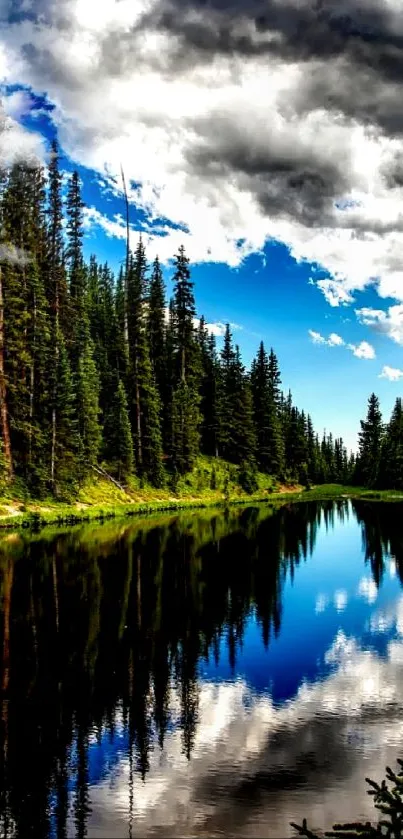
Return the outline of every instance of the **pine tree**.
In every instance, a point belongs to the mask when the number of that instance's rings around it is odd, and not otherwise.
[[[80,453],[80,440],[77,427],[75,408],[75,397],[72,378],[68,356],[63,336],[59,333],[56,337],[58,349],[57,361],[55,368],[54,414],[56,419],[54,438],[54,467],[52,484],[56,495],[62,494],[65,487],[77,484],[78,458]]]
[[[76,376],[76,399],[75,410],[76,410],[82,469],[83,477],[89,468],[96,464],[101,444],[101,430],[99,422],[99,377],[93,354],[93,347],[91,339],[87,338],[78,358],[78,368]]]
[[[199,430],[200,422],[198,382],[200,374],[199,354],[194,330],[195,305],[192,282],[190,276],[189,261],[185,254],[183,245],[174,259],[176,264],[173,280],[174,288],[172,312],[173,340],[173,383],[171,417],[171,460],[173,468],[180,473],[193,466],[199,451]]]
[[[195,375],[194,364],[195,349],[194,320],[196,313],[193,289],[193,283],[190,276],[189,261],[185,254],[184,247],[180,246],[179,251],[175,258],[175,272],[173,277],[174,289],[174,322],[177,363],[177,380],[190,382]]]
[[[67,246],[66,253],[69,269],[69,306],[71,325],[69,339],[65,342],[68,346],[76,400],[75,408],[80,445],[81,463],[81,474],[84,479],[87,471],[96,464],[101,444],[101,429],[99,420],[100,410],[99,402],[100,390],[100,377],[94,357],[95,350],[90,331],[89,302],[86,271],[82,252],[83,222],[81,191],[78,173],[74,171],[70,181],[66,204],[67,216]]]
[[[161,420],[161,405],[151,365],[147,335],[147,326],[145,305],[146,291],[146,277],[147,265],[144,247],[141,238],[134,257],[129,264],[128,300],[129,304],[128,318],[129,340],[129,389],[136,468],[139,474],[147,476],[155,486],[161,486],[163,482]]]
[[[218,398],[218,433],[217,438],[219,455],[224,459],[230,459],[234,451],[235,446],[234,437],[233,417],[236,386],[235,364],[236,358],[232,340],[232,334],[228,323],[225,330],[223,347],[221,352],[219,385]]]
[[[104,432],[104,456],[108,462],[115,466],[118,480],[126,479],[132,474],[134,457],[132,437],[126,393],[123,382],[115,377],[113,385],[113,393],[108,410],[105,415]]]
[[[46,289],[50,313],[50,324],[51,342],[49,380],[51,384],[50,410],[51,414],[50,469],[50,480],[52,488],[56,491],[56,470],[57,450],[61,450],[57,436],[58,421],[57,410],[59,383],[57,377],[58,373],[61,369],[61,348],[60,343],[67,331],[67,287],[64,260],[63,221],[62,193],[61,195],[62,178],[59,167],[59,156],[57,142],[53,141],[51,147],[50,163],[48,172],[49,186],[48,213],[49,218],[48,229],[48,244],[46,265],[47,269],[47,285]]]
[[[82,251],[83,227],[83,209],[84,205],[81,198],[81,188],[78,173],[74,170],[69,183],[66,203],[67,217],[67,245],[66,254],[69,270],[69,330],[67,341],[70,351],[72,370],[77,371],[79,363],[79,354],[81,345],[88,339],[87,328],[88,315],[86,309],[86,273]]]
[[[164,402],[166,397],[166,339],[165,335],[166,331],[166,308],[165,291],[163,279],[158,257],[156,257],[153,266],[149,289],[148,304],[148,316],[147,323],[149,348],[153,371],[159,395],[162,402]]]
[[[199,392],[201,397],[200,412],[202,418],[200,431],[201,435],[201,451],[206,455],[217,456],[218,410],[219,367],[216,349],[215,335],[208,333],[205,323],[204,317],[201,317],[198,332],[198,340],[200,356],[201,372]]]
[[[356,476],[358,481],[369,487],[373,487],[377,485],[379,476],[380,466],[381,450],[383,438],[383,430],[382,415],[380,410],[378,398],[373,392],[368,401],[368,408],[366,420],[361,420],[361,431],[359,435],[359,450],[357,462],[357,471]]]
[[[402,400],[400,397],[396,399],[394,407],[382,441],[380,464],[379,465],[379,482],[384,488],[403,489],[403,413]]]
[[[233,422],[233,439],[234,447],[231,459],[237,463],[246,463],[255,467],[256,443],[256,436],[254,423],[252,394],[250,380],[249,376],[247,376],[243,365],[241,359],[239,347],[236,345],[235,352],[234,377],[235,381],[235,392]]]
[[[259,466],[262,471],[273,475],[282,476],[284,469],[284,442],[280,419],[280,376],[277,360],[272,349],[268,360],[263,342],[261,342],[257,356],[252,366],[251,379],[254,408],[254,413],[257,441],[257,454]]]

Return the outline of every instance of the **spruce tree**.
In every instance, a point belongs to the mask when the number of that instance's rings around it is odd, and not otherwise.
[[[82,478],[96,464],[101,445],[100,408],[99,404],[100,388],[100,378],[94,356],[95,348],[91,336],[87,274],[82,253],[83,223],[81,190],[78,172],[73,172],[69,186],[66,205],[67,215],[67,242],[66,255],[68,260],[70,329],[69,338],[66,342],[69,349],[70,362],[73,378],[76,403],[75,407],[80,444],[81,472]]]
[[[196,313],[193,286],[190,275],[189,261],[182,245],[175,257],[175,272],[173,278],[174,288],[172,312],[173,366],[173,383],[171,417],[171,461],[173,469],[182,473],[193,466],[199,451],[199,428],[201,419],[199,409],[200,399],[198,389],[200,373],[200,358],[195,334],[194,319]]]
[[[380,463],[379,468],[379,482],[384,488],[403,489],[403,413],[402,400],[399,396],[395,402],[389,423],[386,428],[384,437],[382,442]]]
[[[104,447],[103,454],[108,463],[113,465],[118,481],[125,480],[132,474],[134,457],[132,437],[126,392],[122,380],[114,377],[112,395],[105,417],[104,426]]]
[[[235,448],[234,435],[234,406],[236,386],[237,386],[235,369],[236,361],[236,355],[233,345],[232,334],[228,323],[225,330],[223,346],[220,358],[220,371],[218,397],[218,433],[217,438],[219,455],[224,459],[231,459]]]
[[[87,330],[88,314],[86,310],[86,273],[82,251],[83,227],[83,209],[84,205],[81,198],[81,188],[78,174],[75,170],[70,179],[66,201],[67,221],[67,240],[66,257],[68,266],[69,284],[69,330],[67,338],[67,344],[70,348],[70,354],[72,369],[76,372],[78,368],[80,348],[88,339]]]
[[[200,385],[199,389],[201,400],[200,404],[201,424],[200,432],[201,436],[200,444],[202,453],[216,457],[217,451],[218,417],[219,366],[217,357],[215,336],[208,333],[205,323],[204,316],[199,322],[198,336],[201,370]]]
[[[56,455],[60,450],[60,443],[57,438],[57,431],[59,424],[57,413],[59,386],[57,375],[64,367],[64,356],[62,365],[61,352],[61,342],[67,332],[67,286],[64,259],[62,187],[62,178],[59,166],[59,155],[57,141],[52,141],[48,174],[49,191],[48,200],[48,225],[46,271],[46,290],[49,307],[50,331],[49,380],[51,384],[50,411],[51,416],[50,449],[50,481],[52,489],[56,492],[56,461],[61,459]]]
[[[147,325],[145,303],[147,286],[146,281],[147,262],[143,244],[141,238],[136,251],[130,262],[128,285],[128,299],[129,305],[128,318],[129,340],[129,370],[128,385],[130,401],[135,459],[137,472],[148,477],[155,486],[161,486],[163,482],[161,416],[161,405],[151,365],[147,335]]]
[[[259,467],[263,472],[281,477],[284,470],[284,441],[280,418],[280,400],[281,396],[280,385],[281,380],[276,357],[272,349],[269,360],[262,341],[252,367],[251,380],[254,408],[254,414],[257,442],[257,455]]]
[[[157,256],[154,261],[149,287],[147,328],[148,332],[148,341],[151,361],[156,384],[161,401],[164,402],[166,398],[166,334],[166,310],[165,289],[161,270],[158,258]]]
[[[366,420],[361,420],[361,431],[359,434],[359,450],[357,462],[357,471],[356,475],[359,482],[369,487],[376,487],[379,478],[381,451],[384,431],[378,397],[373,392],[368,401],[368,408]]]

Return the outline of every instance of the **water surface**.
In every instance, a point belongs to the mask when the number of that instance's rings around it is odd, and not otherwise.
[[[345,501],[291,505],[276,512],[265,506],[168,516],[32,534],[8,534],[0,538],[0,672],[1,676],[0,835],[22,837],[263,836],[293,836],[289,823],[307,816],[312,828],[330,827],[334,821],[374,817],[364,777],[382,778],[384,766],[403,754],[403,566],[402,505]]]

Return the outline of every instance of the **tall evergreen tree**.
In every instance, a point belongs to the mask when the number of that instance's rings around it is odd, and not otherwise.
[[[195,336],[194,319],[196,313],[193,286],[190,275],[189,260],[185,254],[184,247],[181,246],[175,258],[174,288],[172,314],[173,322],[173,380],[171,434],[171,455],[173,468],[180,473],[192,467],[199,451],[199,429],[200,423],[198,379],[200,373],[199,354]]]
[[[281,476],[284,470],[284,442],[279,413],[280,401],[280,374],[278,369],[277,360],[272,349],[269,360],[262,341],[257,356],[252,365],[251,380],[254,408],[254,416],[257,440],[257,453],[258,463],[261,470],[270,474]]]
[[[148,304],[148,318],[147,323],[149,348],[153,371],[160,398],[163,402],[166,397],[166,345],[166,309],[165,290],[161,268],[157,256],[154,261],[149,287]]]
[[[129,394],[131,402],[132,426],[136,466],[138,473],[147,476],[157,487],[163,483],[161,421],[161,405],[151,365],[147,335],[147,326],[145,305],[146,293],[146,277],[147,265],[144,246],[140,238],[134,257],[131,261],[129,271],[128,294],[129,307],[128,316],[129,340]]]
[[[217,455],[218,413],[219,367],[216,349],[216,343],[214,334],[209,334],[205,324],[204,316],[199,322],[198,339],[200,355],[201,372],[200,383],[200,411],[202,419],[201,424],[201,451],[208,455]]]
[[[368,407],[366,420],[361,420],[361,431],[359,435],[359,450],[357,462],[357,480],[367,486],[372,487],[377,485],[379,477],[381,452],[383,437],[383,428],[382,415],[380,409],[378,398],[373,392],[368,401]]]
[[[127,399],[123,381],[115,377],[112,386],[113,395],[110,401],[108,409],[105,415],[104,430],[104,449],[103,454],[108,462],[114,465],[118,480],[127,479],[132,473],[134,460],[133,445]]]
[[[82,253],[83,223],[81,190],[78,172],[73,172],[70,181],[66,203],[67,217],[67,247],[66,252],[69,270],[69,306],[71,326],[67,345],[70,351],[70,361],[73,377],[76,405],[77,426],[79,435],[82,470],[83,475],[96,464],[101,444],[101,429],[99,420],[100,410],[99,404],[100,386],[99,372],[94,358],[95,348],[91,337],[88,304],[87,274]]]
[[[402,400],[400,397],[396,399],[389,423],[388,422],[382,442],[381,453],[379,468],[379,482],[384,488],[403,489],[403,413]]]

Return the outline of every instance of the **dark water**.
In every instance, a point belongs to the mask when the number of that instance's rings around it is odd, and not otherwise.
[[[1,642],[0,835],[4,837],[293,836],[289,821],[308,817],[312,828],[330,827],[333,821],[372,817],[371,799],[366,794],[365,775],[380,779],[385,765],[403,753],[403,506],[344,501],[300,504],[273,513],[265,506],[125,522],[28,535],[10,534],[0,537],[0,636]]]

